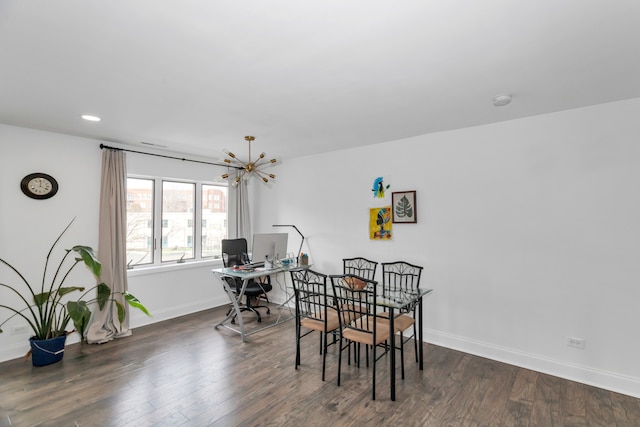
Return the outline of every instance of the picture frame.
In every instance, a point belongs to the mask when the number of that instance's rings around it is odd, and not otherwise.
[[[392,195],[392,223],[417,223],[416,191],[414,190],[409,191],[393,192]]]

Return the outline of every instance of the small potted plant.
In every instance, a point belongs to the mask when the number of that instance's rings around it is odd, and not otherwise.
[[[16,295],[18,301],[16,306],[11,306],[4,302],[0,303],[0,308],[11,313],[8,318],[0,322],[0,333],[2,333],[2,326],[15,317],[20,317],[26,321],[33,332],[30,342],[33,366],[43,366],[61,360],[67,335],[74,331],[67,331],[68,324],[72,321],[76,332],[80,334],[82,341],[91,317],[91,309],[96,303],[101,310],[109,300],[117,305],[119,322],[124,322],[125,310],[121,303],[114,299],[114,294],[108,284],[100,283],[87,289],[81,286],[65,286],[66,280],[77,265],[83,263],[99,280],[101,269],[101,264],[91,247],[78,245],[66,250],[54,271],[48,267],[55,247],[74,221],[72,220],[54,242],[46,257],[41,283],[35,286],[17,269],[5,259],[0,258],[0,262],[14,272],[19,280],[17,284],[0,283],[0,287],[6,288]],[[123,297],[128,304],[141,310],[146,314],[150,315],[147,309],[132,295],[127,292],[122,292]],[[84,299],[95,290],[96,297]],[[73,293],[81,293],[77,299],[70,298]]]

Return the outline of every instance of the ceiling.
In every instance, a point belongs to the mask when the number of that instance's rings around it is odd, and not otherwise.
[[[636,0],[404,0],[306,0],[179,0],[96,1],[76,0],[0,0],[0,123],[52,131],[141,147],[141,143],[156,144],[169,151],[219,158],[224,147],[246,157],[245,135],[256,135],[252,150],[286,158],[318,153],[630,98],[640,97],[640,1]],[[493,96],[509,92],[514,98],[509,106],[493,107]],[[81,120],[81,113],[101,116],[98,124]]]

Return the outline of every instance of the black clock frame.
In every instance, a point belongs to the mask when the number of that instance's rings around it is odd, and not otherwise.
[[[27,196],[34,199],[42,200],[47,199],[53,197],[57,193],[59,188],[57,180],[48,174],[37,172],[38,173],[33,173],[26,176],[21,180],[20,187],[23,193]],[[35,194],[31,192],[28,185],[30,181],[35,178],[43,178],[48,180],[52,184],[52,188],[50,192],[46,194]]]

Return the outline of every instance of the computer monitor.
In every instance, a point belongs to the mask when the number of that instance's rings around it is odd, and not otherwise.
[[[266,233],[262,234],[254,234],[252,248],[252,262],[264,262],[268,259],[272,261],[279,259],[283,259],[287,257],[287,253],[288,233]]]

